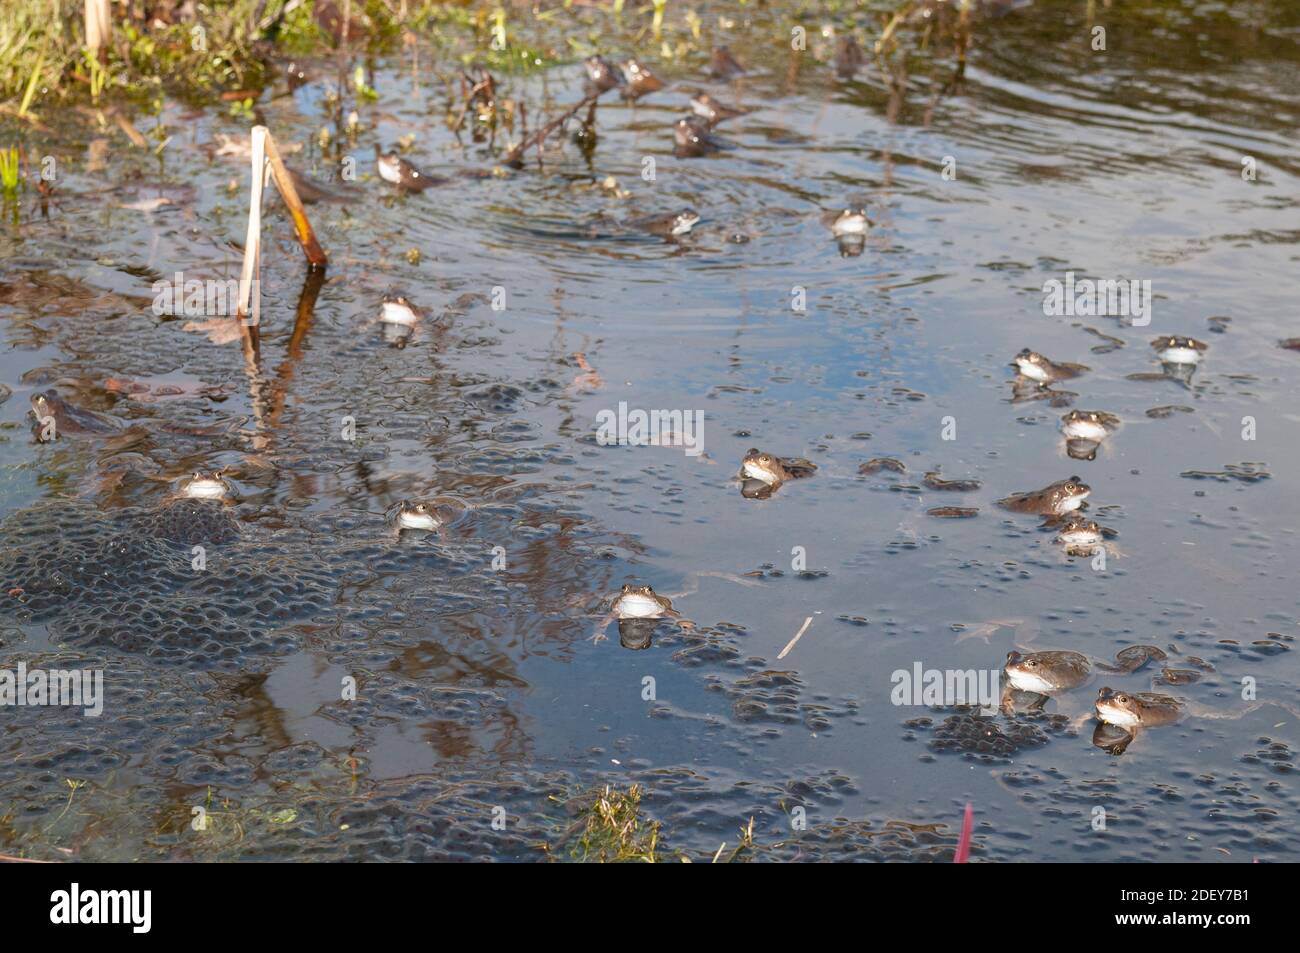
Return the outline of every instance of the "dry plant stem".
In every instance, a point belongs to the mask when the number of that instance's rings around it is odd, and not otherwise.
[[[515,165],[519,163],[522,156],[529,147],[535,144],[540,148],[544,140],[557,128],[584,108],[588,106],[594,106],[599,94],[586,97],[564,113],[543,125],[530,136],[526,137],[508,151],[502,162],[507,165]]]
[[[308,219],[302,202],[297,192],[290,175],[283,162],[273,138],[265,127],[254,127],[254,137],[260,129],[264,137],[265,152],[276,187],[291,215],[299,242],[312,269],[323,269],[328,261],[326,254],[319,244]]]
[[[778,660],[784,659],[786,656],[794,647],[809,627],[814,618],[807,616],[802,626],[795,635],[785,647],[778,655]]]
[[[260,341],[259,329],[260,317],[260,272],[261,212],[264,187],[267,178],[265,148],[269,136],[265,127],[257,126],[251,131],[251,169],[249,215],[240,282],[240,298],[237,316],[240,326],[246,360],[252,365],[256,363]]]
[[[112,30],[110,8],[110,0],[84,0],[84,17],[86,46],[91,55],[99,58],[103,49],[107,47],[111,40]]]

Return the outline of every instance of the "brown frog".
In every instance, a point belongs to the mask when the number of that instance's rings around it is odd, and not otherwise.
[[[625,81],[621,94],[626,99],[634,101],[645,95],[663,89],[665,85],[648,67],[633,56],[622,64],[622,70]]]
[[[609,610],[592,638],[593,643],[598,643],[606,638],[604,633],[611,621],[618,621],[621,644],[630,649],[644,649],[650,646],[656,624],[666,618],[677,620],[679,626],[688,630],[693,627],[689,621],[682,618],[669,597],[657,594],[650,585],[625,584],[613,599]]]
[[[375,149],[377,171],[383,180],[398,186],[405,191],[421,192],[432,187],[448,184],[451,180],[440,176],[427,175],[393,151],[382,153],[377,143]]]
[[[636,219],[630,222],[631,227],[671,240],[686,234],[701,220],[700,215],[692,209],[686,208],[676,212]]]
[[[679,120],[674,127],[674,155],[681,158],[701,157],[714,154],[724,149],[725,145],[711,134],[709,124],[699,117],[691,116]]]
[[[710,73],[713,77],[721,79],[731,79],[744,74],[746,70],[735,58],[726,46],[714,47],[711,55],[710,68]]]
[[[231,483],[222,475],[221,470],[207,472],[197,471],[180,486],[179,495],[184,498],[191,499],[214,500],[223,501],[228,499],[232,491]]]
[[[782,483],[792,479],[809,476],[816,471],[817,466],[804,458],[782,458],[751,448],[747,452],[742,462],[741,474],[743,478],[756,480],[770,485]]]
[[[1003,696],[1004,707],[1012,703],[1011,690],[1026,693],[1034,697],[1031,708],[1042,707],[1047,698],[1080,686],[1091,678],[1093,667],[1106,672],[1132,674],[1152,660],[1164,661],[1168,656],[1158,647],[1150,645],[1133,645],[1118,651],[1113,664],[1092,660],[1078,652],[1059,650],[1043,651],[1023,654],[1016,651],[1008,653],[1004,669],[1008,691]]]
[[[998,501],[999,505],[1008,510],[1054,517],[1062,516],[1079,508],[1090,494],[1091,488],[1076,475],[1064,480],[1057,481],[1039,490],[1014,493]]]
[[[593,55],[583,62],[587,77],[587,86],[589,95],[599,95],[624,84],[623,76],[614,66],[603,57],[598,55]]]
[[[1103,686],[1095,703],[1096,716],[1099,720],[1123,728],[1134,729],[1155,727],[1175,723],[1186,714],[1186,707],[1184,703],[1170,696],[1154,693],[1132,693],[1118,692]]]
[[[715,126],[721,122],[747,114],[749,110],[729,105],[718,100],[700,91],[690,101],[691,108],[695,115],[704,120],[710,127]]]
[[[1173,365],[1195,365],[1208,349],[1208,345],[1191,337],[1170,335],[1156,338],[1150,343],[1162,363]]]
[[[1066,362],[1054,362],[1037,352],[1025,347],[1013,359],[1011,366],[1015,367],[1021,376],[1041,384],[1050,383],[1079,376],[1091,369],[1084,365]]]
[[[48,442],[64,435],[79,436],[112,435],[122,431],[122,425],[106,415],[76,407],[68,403],[53,389],[31,395],[31,406],[37,422],[36,433],[39,442]]]

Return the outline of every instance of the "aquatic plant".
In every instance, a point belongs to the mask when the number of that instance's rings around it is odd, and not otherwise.
[[[584,862],[621,862],[634,861],[652,863],[660,861],[657,852],[660,828],[657,822],[644,823],[640,815],[641,787],[635,783],[625,793],[606,786],[583,811],[581,832],[570,854],[573,859]]]
[[[12,147],[5,149],[0,149],[0,184],[6,192],[16,192],[19,181],[19,153],[17,147]]]

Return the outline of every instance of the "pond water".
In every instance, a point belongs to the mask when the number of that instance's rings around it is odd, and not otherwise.
[[[1035,3],[977,25],[963,74],[948,50],[908,29],[910,80],[901,92],[873,62],[851,79],[836,76],[814,16],[807,51],[790,51],[788,14],[740,14],[721,37],[750,72],[730,82],[707,78],[707,53],[668,63],[614,32],[607,53],[641,52],[671,86],[634,104],[604,96],[587,149],[565,143],[504,171],[485,148],[446,128],[447,86],[409,49],[370,60],[376,99],[357,102],[356,179],[326,183],[347,201],[308,208],[330,262],[324,281],[309,280],[287,216],[270,200],[263,233],[261,359],[251,368],[219,319],[155,314],[155,280],[237,278],[247,217],[248,159],[213,154],[221,135],[246,140],[248,119],[171,100],[136,126],[165,125],[172,141],[154,157],[87,113],[50,111],[24,142],[59,162],[56,202],[43,214],[28,191],[0,229],[0,421],[0,668],[103,669],[104,712],[7,706],[0,715],[0,851],[53,859],[536,859],[563,855],[578,796],[598,786],[640,784],[667,849],[704,861],[754,818],[754,859],[951,859],[964,804],[976,807],[975,860],[1283,860],[1300,852],[1297,787],[1300,352],[1278,346],[1297,332],[1299,11],[1287,3],[1174,2],[1110,9],[1065,1]],[[1169,659],[1128,674],[1102,675],[1019,716],[895,703],[895,671],[998,671],[1010,650],[1070,649],[1102,661],[1133,644],[1157,645]],[[297,170],[327,180],[317,132],[334,126],[336,62],[322,56],[301,88],[266,93],[257,108]],[[999,509],[997,499],[1077,475],[1091,487],[1087,515],[1116,532],[1102,560],[1068,555],[1036,518]],[[1101,686],[1178,696],[1189,717],[1138,733],[1121,755],[1093,743],[1092,702]],[[1150,281],[1150,319],[1045,314],[1044,283],[1067,276]],[[644,651],[592,638],[622,584],[652,584],[691,624],[659,624]],[[702,414],[702,447],[601,444],[597,422],[620,406]],[[235,490],[224,535],[160,519],[185,474],[221,467]],[[705,158],[674,158],[672,128],[695,88],[751,110],[716,129],[733,148]],[[34,439],[29,397],[47,388],[124,426],[119,434]],[[555,114],[583,97],[580,63],[501,81],[531,112]],[[1013,401],[1011,360],[1023,347],[1090,370],[1055,387],[1076,396]],[[736,475],[749,447],[816,463],[816,474],[750,499]],[[409,136],[409,161],[453,180],[421,194],[400,194],[374,175],[373,147]],[[1108,411],[1122,421],[1090,460],[1069,458],[1057,423],[1071,409]],[[455,516],[441,533],[394,533],[383,514],[400,500],[438,498]],[[399,288],[428,313],[403,347],[373,321],[386,291]],[[860,255],[843,254],[821,217],[860,197],[873,224]],[[1191,376],[1162,370],[1151,339],[1187,335],[1209,344]],[[626,224],[689,205],[702,221],[672,242]],[[936,491],[923,478],[934,472],[979,488]],[[875,457],[896,457],[906,471],[859,472]],[[1164,667],[1198,673],[1192,684],[1163,685]],[[946,505],[978,510],[965,520],[931,515]],[[192,568],[193,542],[207,539],[205,569]]]

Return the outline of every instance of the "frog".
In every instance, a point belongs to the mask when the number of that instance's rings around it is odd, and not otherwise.
[[[691,108],[694,114],[702,119],[711,127],[715,126],[724,121],[748,114],[750,110],[730,105],[718,100],[704,92],[697,92],[690,100]]]
[[[625,81],[621,91],[622,97],[633,102],[646,95],[663,89],[665,85],[646,65],[636,58],[632,57],[626,60],[621,66],[623,77]]]
[[[221,470],[206,472],[196,471],[186,480],[181,484],[178,496],[188,499],[223,501],[228,500],[232,491],[231,484],[222,474]]]
[[[1151,344],[1162,364],[1179,365],[1196,365],[1208,349],[1208,345],[1191,337],[1171,335],[1154,338]]]
[[[812,475],[817,469],[816,465],[803,458],[782,458],[750,447],[743,459],[739,476],[742,481],[742,494],[747,498],[765,499],[786,482]]]
[[[1011,366],[1016,368],[1020,376],[1040,384],[1047,384],[1076,377],[1089,371],[1089,367],[1081,364],[1066,362],[1054,362],[1037,352],[1025,347],[1012,359]]]
[[[62,436],[106,436],[121,433],[123,425],[104,414],[76,407],[67,402],[53,388],[31,395],[30,400],[33,413],[36,419],[36,434],[38,442],[50,442]]]
[[[1039,490],[1014,493],[998,501],[1003,508],[1014,512],[1027,513],[1051,517],[1060,517],[1082,507],[1092,489],[1075,475],[1066,479],[1055,482]]]
[[[422,192],[430,188],[448,184],[451,180],[445,177],[429,175],[421,171],[395,151],[383,153],[379,145],[375,144],[376,165],[381,178],[407,192]]]
[[[629,583],[623,585],[611,601],[609,610],[592,638],[593,644],[606,640],[605,631],[611,621],[618,621],[621,645],[634,649],[644,649],[650,646],[654,628],[658,622],[666,618],[677,620],[679,625],[688,630],[693,626],[688,620],[681,619],[681,615],[674,607],[670,597],[657,594],[650,585],[636,585]]]
[[[623,74],[601,55],[594,55],[587,58],[583,63],[587,78],[587,88],[589,96],[598,96],[610,90],[624,85]]]
[[[1081,686],[1092,677],[1093,669],[1114,673],[1133,674],[1151,661],[1163,661],[1169,656],[1155,645],[1140,644],[1125,647],[1116,653],[1113,663],[1092,659],[1081,653],[1068,650],[1050,650],[1027,653],[1012,651],[1008,653],[1004,668],[1006,679],[1002,702],[1004,709],[1014,709],[1020,693],[1030,698],[1029,708],[1041,708],[1049,698]]]
[[[689,233],[694,226],[699,223],[701,217],[694,209],[685,208],[678,211],[655,216],[649,216],[633,220],[628,224],[634,228],[662,237],[666,240],[672,240]]]
[[[739,63],[726,46],[717,46],[712,49],[710,64],[710,73],[714,78],[723,79],[733,79],[746,73],[745,68]]]
[[[695,158],[715,154],[727,147],[712,135],[710,124],[695,115],[678,120],[674,127],[674,155],[679,158]]]

